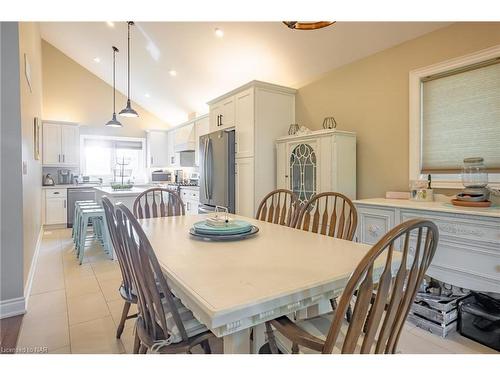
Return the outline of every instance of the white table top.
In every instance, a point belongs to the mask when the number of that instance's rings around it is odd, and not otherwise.
[[[370,198],[368,199],[356,200],[352,202],[355,204],[359,204],[381,206],[411,209],[433,211],[438,212],[453,213],[500,218],[500,207],[496,205],[486,208],[479,208],[456,206],[452,205],[451,202],[435,201],[427,202],[413,201],[405,199]]]
[[[195,222],[205,219],[207,215],[193,215],[139,220],[156,254],[161,266],[171,282],[171,286],[199,319],[210,328],[222,327],[214,332],[220,337],[231,331],[255,325],[258,320],[264,321],[314,304],[315,297],[328,293],[338,295],[347,282],[348,278],[371,246],[329,237],[243,217],[231,216],[249,221],[260,228],[260,232],[255,236],[242,241],[222,242],[203,241],[192,238],[188,231]]]

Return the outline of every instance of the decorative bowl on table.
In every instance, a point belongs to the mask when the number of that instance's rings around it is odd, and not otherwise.
[[[228,216],[226,208],[216,207],[215,216],[206,219],[195,223],[190,230],[191,235],[202,239],[216,241],[239,240],[246,238],[255,234],[259,231],[259,228],[246,221],[237,219],[233,219]],[[225,210],[222,215],[220,209]]]

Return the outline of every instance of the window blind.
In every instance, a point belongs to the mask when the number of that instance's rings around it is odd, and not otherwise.
[[[421,119],[422,123],[422,157],[421,164],[423,173],[456,173],[461,170],[464,158],[483,156],[485,164],[490,172],[500,172],[500,62],[496,60],[445,74],[436,75],[422,80],[421,92],[422,98]]]

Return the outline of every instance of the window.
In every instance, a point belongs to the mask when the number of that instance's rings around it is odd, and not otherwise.
[[[145,140],[140,138],[111,137],[99,136],[81,136],[81,142],[82,154],[81,166],[82,174],[102,178],[106,181],[120,181],[122,176],[120,164],[124,163],[123,172],[124,181],[131,180],[137,182],[144,182],[146,177],[145,162]]]
[[[490,185],[496,186],[500,180],[500,46],[410,73],[410,179],[422,178],[423,175],[432,174],[435,187],[450,188],[462,188],[460,177],[463,159],[469,157],[483,157],[489,173]]]

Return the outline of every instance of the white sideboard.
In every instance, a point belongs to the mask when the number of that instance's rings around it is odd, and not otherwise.
[[[480,208],[472,208],[456,207],[447,202],[416,202],[407,200],[387,199],[377,199],[354,200],[358,213],[358,226],[355,239],[359,242],[370,244],[374,244],[389,230],[395,226],[407,220],[418,217],[432,220],[438,227],[440,236],[437,251],[427,273],[430,276],[449,284],[468,289],[500,293],[500,207]]]

